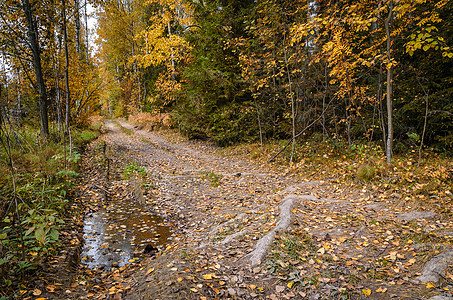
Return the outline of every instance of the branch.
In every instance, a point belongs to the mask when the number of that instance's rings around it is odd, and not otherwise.
[[[276,157],[280,154],[290,145],[292,141],[301,135],[317,122],[322,118],[325,112],[331,103],[336,97],[335,95],[329,102],[324,109],[321,114],[318,118],[308,125],[300,132],[289,140],[285,146],[268,161],[269,163],[274,161]]]
[[[440,110],[433,110],[429,112],[428,115],[430,115],[438,113],[442,113],[447,114],[453,116],[453,113],[448,111]]]

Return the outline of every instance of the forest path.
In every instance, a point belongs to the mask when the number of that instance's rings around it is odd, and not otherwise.
[[[381,198],[377,191],[357,190],[335,180],[310,181],[293,174],[286,174],[255,163],[243,157],[220,155],[218,148],[206,142],[178,140],[174,137],[136,129],[125,121],[108,120],[104,122],[107,132],[98,139],[107,145],[112,173],[119,173],[132,163],[145,168],[148,176],[136,179],[140,184],[125,184],[132,187],[137,199],[168,220],[173,234],[167,244],[151,255],[142,254],[140,262],[108,271],[98,270],[85,270],[82,275],[88,279],[81,288],[88,293],[84,297],[95,299],[313,299],[427,299],[436,295],[450,296],[453,289],[451,238],[453,231],[452,221],[435,212],[412,209],[396,196],[392,199]],[[432,257],[430,270],[422,269]],[[114,183],[104,182],[106,190]],[[435,277],[419,278],[421,274]]]

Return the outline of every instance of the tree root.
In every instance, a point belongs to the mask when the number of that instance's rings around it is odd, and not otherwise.
[[[419,282],[436,282],[440,280],[440,279],[445,273],[449,264],[453,262],[453,251],[451,248],[450,250],[440,254],[434,257],[424,265],[422,272],[422,275],[416,278]]]
[[[255,249],[247,257],[252,267],[260,265],[270,246],[274,240],[275,234],[286,231],[290,225],[292,221],[292,215],[291,210],[296,201],[303,200],[307,200],[314,201],[318,200],[316,197],[309,195],[302,196],[291,194],[285,198],[280,206],[280,218],[276,226],[257,242]]]

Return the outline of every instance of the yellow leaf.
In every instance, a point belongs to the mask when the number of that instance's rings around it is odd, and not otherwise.
[[[371,290],[369,289],[362,289],[362,291],[365,295],[370,296],[371,294]]]
[[[208,274],[204,274],[203,277],[203,278],[207,280],[211,280],[214,274],[212,273]]]
[[[253,290],[256,288],[256,285],[252,284],[251,285],[250,283],[249,288]]]
[[[176,281],[180,282],[184,279],[180,277],[176,279],[178,280]]]
[[[287,285],[287,287],[291,289],[294,283],[294,281],[290,281]]]
[[[48,292],[53,293],[55,292],[56,286],[52,285],[47,285],[46,288],[48,291]]]
[[[155,268],[151,268],[147,270],[146,275],[148,275],[155,270],[153,269]]]
[[[431,283],[429,282],[426,284],[426,288],[429,289],[436,287]]]

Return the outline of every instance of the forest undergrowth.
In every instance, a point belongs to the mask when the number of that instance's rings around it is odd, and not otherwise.
[[[81,129],[75,128],[71,129],[71,141],[54,127],[51,131],[51,135],[48,140],[39,139],[39,129],[27,123],[20,127],[15,125],[2,126],[0,157],[0,285],[0,299],[6,299],[11,296],[20,298],[24,290],[24,283],[38,277],[48,265],[52,264],[54,260],[72,239],[70,233],[78,218],[78,206],[74,201],[73,188],[79,177],[79,163],[84,150],[84,146],[98,136],[101,123],[97,120],[91,126]]]
[[[277,157],[275,163],[269,163],[269,159],[284,146],[285,141],[270,141],[262,146],[258,143],[250,144],[242,144],[225,148],[221,151],[226,155],[247,155],[252,159],[277,168],[286,174],[295,174],[315,180],[326,179],[332,179],[337,183],[352,187],[379,192],[381,198],[396,197],[409,204],[440,209],[451,215],[451,201],[453,201],[453,160],[446,153],[440,154],[431,149],[424,149],[419,157],[419,146],[405,146],[401,153],[396,154],[391,165],[387,165],[384,151],[378,143],[357,142],[348,147],[348,142],[340,139],[324,138],[320,134],[300,140],[297,144],[292,164],[290,160],[291,152],[289,148]]]

